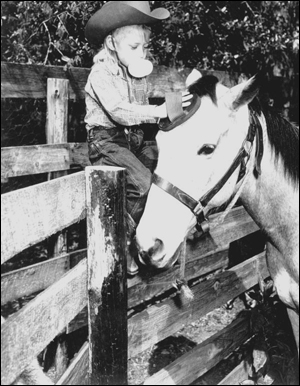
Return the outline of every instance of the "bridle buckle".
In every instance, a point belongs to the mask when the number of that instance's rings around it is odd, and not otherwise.
[[[193,210],[193,212],[195,216],[199,216],[200,213],[204,211],[204,208],[200,201],[199,200],[196,206]]]

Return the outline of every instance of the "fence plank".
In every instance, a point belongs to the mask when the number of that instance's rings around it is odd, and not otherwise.
[[[30,295],[36,292],[44,290],[58,280],[81,260],[87,257],[86,249],[81,250],[62,255],[52,259],[13,271],[1,275],[1,305],[5,304],[10,301],[12,301],[21,297]]]
[[[258,269],[264,278],[268,277],[269,273],[266,264],[264,252],[256,256],[237,266],[193,287],[194,299],[189,307],[180,307],[176,299],[170,299],[165,301],[158,305],[152,306],[148,308],[140,313],[135,315],[128,320],[129,342],[129,357],[133,357],[165,338],[177,332],[183,325],[191,323],[244,292],[257,284],[258,280],[256,272]],[[87,323],[87,310],[83,310],[78,321],[76,317],[69,326],[69,333],[86,325]]]
[[[127,248],[126,241],[125,206],[125,169],[111,167],[91,166],[86,168],[87,225],[88,244],[88,314],[90,347],[89,356],[89,384],[114,385],[127,385],[127,348],[128,344],[127,321],[127,299],[126,252]]]
[[[15,177],[25,175],[43,173],[59,170],[65,170],[70,168],[69,146],[65,144],[53,145],[25,146],[1,148],[1,179],[11,177]]]
[[[189,385],[189,384],[212,368],[248,339],[251,337],[249,318],[241,317],[232,322],[231,324],[198,345],[193,349],[150,377],[145,380],[144,385]]]
[[[86,68],[65,67],[55,66],[48,66],[7,63],[1,62],[1,98],[46,98],[46,78],[53,78],[70,79],[70,99],[84,99],[85,95],[84,89],[90,69]],[[154,66],[154,70],[149,77],[149,85],[150,97],[164,97],[166,92],[177,90],[181,90],[185,88],[185,80],[192,69],[181,69],[168,68],[164,66]],[[209,74],[217,76],[226,86],[237,84],[238,74],[231,74],[221,71],[201,70],[203,75]]]
[[[78,166],[83,167],[90,165],[88,154],[87,143],[63,143],[61,144],[33,145],[29,146],[7,147],[1,148],[1,179],[4,180],[9,177],[13,177],[58,171],[68,170],[72,167]]]
[[[243,207],[237,207],[230,211],[222,224],[215,228],[208,234],[203,236],[195,243],[188,243],[186,255],[187,259],[185,271],[187,280],[195,277],[203,275],[215,269],[226,268],[228,261],[228,249],[230,243],[258,230],[257,226]],[[151,275],[142,278],[137,276],[129,281],[129,308],[133,307],[140,303],[160,294],[171,288],[174,279],[178,278],[179,267],[175,267],[165,272],[161,273],[155,276]],[[211,221],[221,214],[216,214],[209,217]]]
[[[64,177],[1,195],[1,245],[2,249],[1,262],[2,263],[31,245],[39,242],[85,217],[86,210],[85,199],[85,179],[84,172],[80,172],[69,176]]]
[[[1,276],[1,292],[2,290],[1,304],[4,304],[17,298],[28,295],[46,288],[60,278],[69,268],[74,266],[73,261],[82,259],[87,256],[87,249],[72,252],[63,256],[7,273]],[[247,235],[249,231],[256,229],[255,222],[249,223],[248,219],[248,215],[243,208],[236,208],[234,218],[240,217],[240,220],[236,226],[236,233],[233,232],[228,234],[224,231],[223,235],[226,236],[223,241],[226,249],[212,250],[205,254],[201,254],[201,246],[207,242],[205,238],[192,247],[189,244],[187,250],[187,259],[185,273],[187,280],[204,275],[215,270],[228,268],[229,260],[228,251],[228,246],[235,234],[240,237]],[[131,308],[160,294],[170,289],[174,281],[178,276],[179,267],[177,266],[164,272],[146,277],[137,276],[128,280],[128,307]],[[226,230],[227,222],[231,223],[232,219],[229,215],[221,226]]]
[[[14,380],[24,369],[45,347],[83,308],[87,303],[87,291],[86,284],[87,280],[86,269],[86,260],[83,260],[75,267],[56,283],[40,294],[17,313],[8,318],[1,328],[1,384],[11,384]]]
[[[70,79],[70,99],[84,99],[84,89],[90,69],[84,68],[53,66],[45,66],[32,64],[28,65],[24,64],[5,63],[1,62],[1,98],[33,98],[37,99],[42,98],[46,98],[47,94],[47,78]]]
[[[88,350],[89,352],[88,342],[85,342],[75,357],[66,371],[62,376],[56,383],[56,385],[84,385],[88,384]]]
[[[47,108],[46,131],[46,139],[47,143],[65,143],[68,139],[68,108],[69,86],[69,80],[67,79],[47,78]],[[53,255],[55,257],[67,252],[68,250],[67,230],[65,229],[56,234],[54,238],[50,240],[53,245],[53,249],[48,250],[49,256]],[[58,345],[55,363],[55,368],[57,376],[63,374],[66,368],[66,360],[61,360],[65,355],[66,347],[61,347],[65,344],[57,342]],[[56,171],[48,174],[48,180],[58,178],[67,175],[67,171]]]
[[[217,384],[220,385],[238,385],[242,384],[243,381],[248,380],[249,376],[249,372],[252,366],[252,360],[251,355],[249,355],[224,378]]]
[[[7,273],[1,276],[1,292],[2,290],[1,304],[4,304],[17,298],[28,295],[46,288],[61,277],[69,268],[75,265],[73,261],[82,259],[87,256],[87,249],[72,252],[63,256]],[[187,259],[185,273],[187,280],[204,275],[215,270],[228,268],[229,261],[228,250],[228,246],[235,236],[240,237],[247,235],[250,231],[257,228],[254,222],[249,222],[249,216],[242,207],[233,210],[233,219],[229,214],[221,226],[224,227],[223,240],[225,248],[218,250],[212,250],[205,254],[202,254],[201,249],[207,250],[203,246],[206,242],[206,238],[201,239],[195,246],[188,245],[187,250]],[[160,294],[170,289],[174,281],[178,276],[179,267],[177,266],[156,275],[149,275],[149,277],[144,277],[137,276],[128,280],[128,307],[131,308]],[[236,228],[236,232],[225,232],[228,223],[235,221],[239,218]]]
[[[181,306],[176,299],[170,299],[157,305],[152,306],[129,319],[128,325],[129,337],[129,357],[133,357],[156,343],[178,331],[184,324],[188,324],[229,301],[255,285],[258,281],[257,271],[259,270],[263,278],[269,277],[269,273],[266,264],[264,252],[231,269],[219,274],[208,280],[200,283],[193,287],[194,299],[188,306]]]

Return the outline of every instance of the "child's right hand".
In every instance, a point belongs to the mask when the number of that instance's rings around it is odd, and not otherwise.
[[[166,103],[161,104],[163,105],[156,106],[155,110],[155,117],[160,118],[166,118],[168,117]],[[182,106],[183,108],[189,106],[191,102],[190,103],[190,99],[192,99],[193,95],[188,92],[183,92],[182,95]]]

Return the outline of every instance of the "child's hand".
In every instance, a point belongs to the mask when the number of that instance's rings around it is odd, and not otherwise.
[[[166,103],[161,104],[163,105],[156,106],[155,111],[156,117],[159,118],[167,118],[168,116],[167,112]],[[182,107],[186,107],[190,105],[190,99],[194,96],[188,92],[183,92],[182,95]]]

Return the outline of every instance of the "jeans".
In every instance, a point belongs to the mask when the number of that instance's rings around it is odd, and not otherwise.
[[[126,173],[127,211],[137,225],[143,213],[152,178],[152,174],[156,166],[158,154],[156,143],[153,141],[143,141],[144,132],[139,126],[106,129],[103,127],[97,127],[89,130],[88,135],[88,140],[89,158],[93,166],[94,165],[114,166],[126,168]]]

